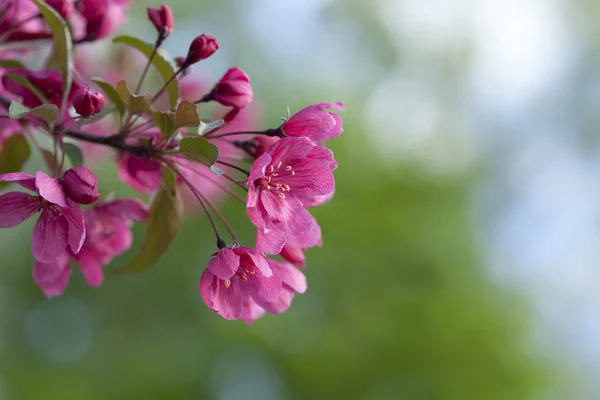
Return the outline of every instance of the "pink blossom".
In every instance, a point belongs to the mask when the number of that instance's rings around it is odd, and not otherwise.
[[[249,76],[241,69],[236,67],[237,68],[230,68],[215,86],[213,90],[209,93],[208,98],[213,99],[225,106],[240,108],[245,108],[250,104],[253,98],[253,94]]]
[[[74,10],[74,4],[69,0],[46,0],[46,3],[56,10],[65,20],[71,15]]]
[[[102,266],[109,265],[113,258],[128,250],[132,242],[131,221],[143,222],[147,219],[148,211],[146,206],[140,201],[136,199],[120,199],[95,205],[84,212],[84,216],[87,236],[81,249],[76,255],[64,250],[56,260],[44,263],[36,261],[33,272],[34,280],[46,296],[53,297],[61,295],[68,284],[71,272],[69,263],[71,259],[77,264],[87,283],[94,288],[100,286],[103,280]]]
[[[0,228],[8,228],[18,225],[29,218],[38,211],[42,212],[33,230],[32,243],[32,250],[34,258],[38,261],[45,263],[53,262],[64,252],[67,247],[75,254],[79,252],[86,236],[83,215],[78,205],[66,197],[61,183],[42,172],[38,171],[35,177],[29,174],[19,172],[0,175],[0,181],[11,182],[19,185],[36,193],[36,196],[21,192],[10,192],[0,196]]]
[[[315,246],[321,246],[322,244],[321,229],[315,220],[314,228],[310,231],[306,233],[293,236],[286,237],[286,243],[283,247],[279,255],[294,265],[304,268],[306,263],[305,253],[308,248]]]
[[[76,94],[73,99],[73,105],[77,113],[83,117],[90,117],[101,112],[104,107],[105,103],[104,96],[100,93],[94,93],[90,91],[87,87],[82,87]]]
[[[33,71],[22,69],[13,69],[7,71],[7,73],[19,75],[25,78],[43,94],[47,98],[49,102],[59,107],[61,106],[63,95],[63,81],[62,77],[58,72],[49,69],[38,71]],[[35,94],[25,87],[8,77],[2,76],[2,84],[7,91],[22,98],[21,103],[27,107],[32,108],[39,106],[43,103]],[[68,104],[71,104],[76,93],[80,90],[81,86],[77,83],[73,83],[68,98]]]
[[[307,137],[316,142],[333,138],[339,135],[343,132],[342,121],[338,114],[326,111],[326,109],[332,109],[344,111],[344,105],[341,101],[337,103],[320,103],[309,106],[299,111],[287,120],[279,129],[282,132],[287,136],[298,137]]]
[[[167,37],[172,31],[174,27],[174,23],[172,11],[168,5],[164,4],[157,8],[147,7],[147,11],[148,17],[155,27],[163,39]]]
[[[290,306],[295,293],[305,293],[307,286],[305,276],[297,269],[292,265],[288,263],[268,260],[271,269],[278,272],[282,282],[281,291],[276,301],[272,302],[266,302],[260,298],[251,297],[247,298],[243,305],[241,318],[248,324],[252,324],[254,320],[264,315],[265,311],[274,314],[279,314],[287,310]]]
[[[255,161],[251,169],[248,181],[250,187],[247,199],[247,213],[258,230],[257,248],[270,254],[278,254],[286,241],[286,236],[293,236],[309,232],[314,229],[315,220],[305,208],[303,202],[331,193],[335,186],[333,174],[330,167],[330,156],[307,138],[283,138],[277,142]]]
[[[77,9],[81,14],[85,21],[85,35],[83,40],[88,41],[99,40],[111,35],[126,19],[125,8],[129,5],[129,0],[79,0],[77,3]]]
[[[13,41],[36,39],[51,37],[44,24],[42,18],[32,18],[40,12],[31,0],[5,0],[0,2],[0,33],[6,42]]]
[[[253,249],[244,247],[228,248],[219,250],[209,262],[207,268],[202,275],[199,287],[200,293],[204,301],[209,308],[223,317],[230,320],[239,319],[242,315],[244,304],[251,298],[262,305],[277,302],[280,296],[282,288],[282,281],[277,269],[273,268],[269,260]]]
[[[158,161],[145,157],[139,157],[127,152],[120,152],[117,159],[118,172],[119,178],[141,194],[148,195],[155,191],[160,185],[162,181],[161,166]]]
[[[219,47],[219,45],[216,39],[210,35],[202,34],[194,39],[190,45],[189,50],[183,65],[188,66],[196,63],[211,56]]]
[[[100,196],[98,192],[98,183],[94,174],[88,169],[82,166],[79,166],[66,171],[63,177],[63,186],[66,195],[75,202],[81,204],[92,204],[98,200]]]

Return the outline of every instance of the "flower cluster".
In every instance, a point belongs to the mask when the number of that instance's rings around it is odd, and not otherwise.
[[[254,95],[249,75],[237,66],[229,69],[209,89],[193,75],[192,66],[213,56],[220,49],[217,39],[204,33],[191,40],[187,54],[170,59],[161,46],[176,27],[168,5],[147,9],[148,20],[156,29],[156,39],[150,43],[131,36],[116,36],[112,42],[130,51],[129,57],[144,55],[139,68],[117,63],[98,69],[87,60],[86,45],[111,35],[126,18],[127,0],[5,0],[0,11],[0,43],[11,43],[0,52],[0,105],[6,112],[0,123],[0,187],[16,184],[27,191],[9,191],[0,196],[0,228],[11,228],[37,215],[32,235],[33,280],[48,298],[63,294],[73,269],[78,269],[91,287],[101,286],[104,267],[132,247],[132,222],[146,223],[145,238],[130,262],[115,269],[119,273],[138,273],[156,264],[176,238],[185,212],[203,211],[214,232],[217,246],[200,278],[199,292],[207,307],[227,320],[242,319],[249,324],[266,312],[278,315],[289,307],[295,294],[305,292],[306,249],[322,244],[321,229],[309,210],[330,200],[335,192],[334,171],[338,164],[324,142],[343,133],[339,111],[345,110],[342,103],[318,103],[307,107],[288,117],[277,127],[259,130],[253,127],[251,105]],[[219,209],[217,201],[227,195],[245,205],[249,221],[256,227],[256,240],[253,246],[241,246],[232,226]],[[148,200],[120,198],[102,192],[92,167],[104,156],[116,162],[119,178]],[[47,169],[25,173],[32,146],[38,148]],[[39,59],[39,40],[54,45],[41,70],[28,67],[32,60]],[[210,114],[201,106],[210,102],[217,103],[218,115]],[[149,69],[156,68],[161,81],[150,83]],[[229,238],[222,237],[223,226]]]

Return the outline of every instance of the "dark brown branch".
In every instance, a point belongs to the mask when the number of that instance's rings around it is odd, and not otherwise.
[[[64,135],[71,138],[97,144],[107,146],[130,153],[138,157],[147,156],[152,156],[154,152],[153,148],[149,144],[137,145],[130,145],[124,142],[124,140],[118,135],[107,136],[107,137],[93,135],[76,131],[66,131]]]

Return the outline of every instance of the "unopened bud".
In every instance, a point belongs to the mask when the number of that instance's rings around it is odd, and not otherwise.
[[[163,4],[158,8],[154,8],[148,7],[147,10],[149,20],[152,22],[163,39],[167,37],[172,31],[174,27],[174,21],[172,11],[168,5]]]
[[[211,56],[219,47],[217,40],[213,37],[209,35],[202,34],[194,39],[191,44],[186,58],[184,62],[184,65],[188,66],[196,63]]]
[[[82,166],[79,166],[66,171],[63,178],[63,186],[65,194],[73,201],[79,204],[92,204],[98,200],[100,196],[98,192],[98,183],[94,174],[88,169]]]
[[[105,102],[104,96],[100,93],[93,93],[87,88],[83,88],[76,94],[73,100],[73,105],[77,113],[82,116],[87,118],[92,116],[100,112],[104,108]]]

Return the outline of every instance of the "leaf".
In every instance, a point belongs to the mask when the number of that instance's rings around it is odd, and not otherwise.
[[[152,60],[153,65],[160,74],[165,84],[172,79],[166,89],[169,97],[171,109],[175,108],[179,99],[179,86],[177,80],[172,78],[175,73],[175,70],[173,66],[163,55],[158,52],[156,52]],[[128,35],[124,35],[113,38],[113,43],[121,43],[126,44],[136,49],[149,58],[153,52],[154,46],[139,39]]]
[[[95,77],[91,79],[101,88],[110,100],[115,106],[119,113],[121,117],[125,114],[125,105],[119,96],[116,90],[110,83],[106,82],[100,78]]]
[[[60,110],[64,111],[67,105],[68,98],[72,84],[73,56],[73,44],[71,32],[66,22],[54,9],[44,2],[39,0],[33,0],[39,9],[41,13],[52,33],[54,46],[52,56],[53,61],[52,66],[56,68],[61,74],[63,78],[63,98],[61,104]]]
[[[20,119],[28,115],[35,115],[41,118],[49,124],[51,124],[58,118],[59,112],[58,108],[53,104],[44,104],[36,107],[32,109],[30,109],[19,103],[15,101],[12,101],[9,110],[9,117],[12,119]]]
[[[189,126],[198,126],[201,122],[198,113],[197,106],[193,103],[189,101],[183,100],[178,106],[176,112],[176,126],[177,128]]]
[[[133,114],[137,114],[142,112],[146,110],[150,105],[152,101],[151,95],[147,93],[143,95],[134,95],[129,89],[125,81],[120,81],[116,87],[116,91],[119,97],[123,102],[127,109]]]
[[[12,172],[20,172],[26,161],[29,159],[31,152],[29,145],[23,134],[15,134],[4,141],[0,155],[0,174]],[[0,182],[0,188],[7,186],[9,182]]]
[[[49,101],[43,93],[27,79],[23,76],[17,74],[9,73],[5,73],[3,76],[12,80],[13,80],[31,92],[43,103],[49,103]]]
[[[6,69],[24,69],[25,67],[23,63],[21,61],[13,59],[0,59],[0,67]]]
[[[63,146],[65,155],[67,156],[71,163],[72,167],[80,166],[84,164],[84,159],[82,151],[79,147],[72,143],[67,142],[63,144]]]
[[[188,158],[197,162],[210,166],[217,161],[219,154],[218,148],[203,137],[193,137],[191,138],[184,138],[180,144],[179,152]]]
[[[173,136],[176,130],[176,118],[175,113],[171,112],[153,112],[153,117],[156,125],[159,129],[161,131],[162,137],[167,139]]]
[[[200,135],[204,135],[220,127],[224,124],[224,120],[223,119],[219,119],[208,123],[200,122],[198,129],[198,134]]]
[[[144,271],[155,265],[166,252],[176,237],[180,229],[183,219],[183,209],[181,200],[176,187],[176,180],[173,172],[163,167],[163,182],[151,205],[146,226],[145,238],[139,251],[131,262],[115,271],[119,273],[136,273]]]

